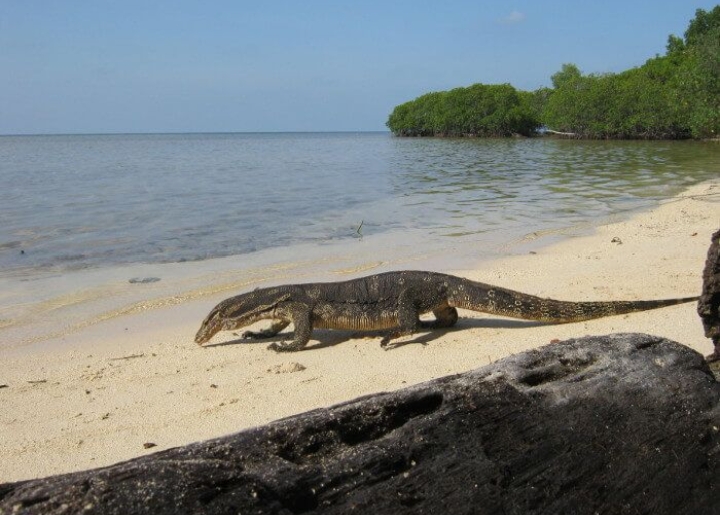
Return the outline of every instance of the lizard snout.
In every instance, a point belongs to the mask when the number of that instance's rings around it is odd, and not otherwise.
[[[197,344],[201,346],[209,341],[219,330],[211,330],[213,329],[204,325],[198,330],[195,336],[194,340]]]

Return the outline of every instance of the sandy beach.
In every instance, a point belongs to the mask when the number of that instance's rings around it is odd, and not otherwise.
[[[377,337],[337,331],[316,331],[306,351],[281,355],[267,350],[268,342],[248,342],[229,332],[220,333],[202,349],[192,339],[207,312],[223,298],[250,289],[238,282],[232,292],[223,287],[189,299],[177,294],[161,305],[134,303],[134,308],[55,336],[31,339],[32,327],[24,327],[25,343],[3,351],[0,379],[0,483],[96,467],[204,439],[220,436],[307,410],[330,405],[370,393],[392,390],[427,380],[480,367],[504,357],[566,338],[621,332],[644,332],[673,339],[707,355],[713,348],[704,336],[695,303],[574,324],[547,326],[464,311],[455,329],[418,334],[390,350],[382,350]],[[632,215],[629,219],[597,227],[592,234],[565,239],[552,245],[482,263],[473,269],[434,268],[441,271],[537,295],[565,300],[632,300],[694,296],[701,291],[701,273],[712,233],[720,227],[720,181],[700,184],[651,210]],[[356,267],[343,276],[323,274],[321,261],[313,278],[286,276],[284,282],[341,279],[388,270],[383,266]],[[18,333],[0,332],[6,339]],[[527,242],[542,235],[528,234]]]

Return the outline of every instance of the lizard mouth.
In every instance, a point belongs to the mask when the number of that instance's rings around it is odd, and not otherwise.
[[[198,345],[202,345],[210,340],[218,331],[217,329],[213,328],[202,327],[197,333],[194,340]]]
[[[202,323],[194,339],[198,345],[202,345],[207,342],[216,334],[221,330],[223,325],[217,308],[215,308]]]

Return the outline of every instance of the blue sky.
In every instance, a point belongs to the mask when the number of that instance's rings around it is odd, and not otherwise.
[[[461,1],[387,0],[205,1],[1,0],[0,5],[0,134],[53,133],[290,131],[382,130],[392,107],[421,94],[476,83],[511,83],[517,88],[530,90],[550,85],[550,76],[565,63],[574,63],[585,72],[617,72],[643,63],[647,58],[664,53],[668,34],[682,35],[697,8],[712,9],[718,1],[678,0],[584,2],[576,0]]]

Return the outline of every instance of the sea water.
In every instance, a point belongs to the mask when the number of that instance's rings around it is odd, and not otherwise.
[[[143,288],[155,288],[155,297],[176,301],[289,277],[325,277],[329,269],[354,274],[373,269],[419,267],[446,270],[475,264],[482,259],[519,251],[518,245],[549,235],[572,235],[624,213],[653,206],[690,185],[720,176],[720,145],[710,143],[569,141],[553,139],[397,139],[386,133],[275,133],[267,134],[195,134],[0,136],[0,329],[35,325],[49,313],[78,326],[67,310],[94,305],[95,318],[121,315],[141,303],[152,304]],[[140,282],[160,280],[155,286]]]
[[[121,264],[199,260],[249,253],[268,248],[349,239],[392,231],[422,230],[431,241],[496,231],[510,233],[573,225],[644,205],[720,173],[720,148],[716,145],[669,142],[585,142],[538,139],[508,140],[452,139],[396,139],[385,133],[283,133],[271,134],[106,135],[0,137],[0,271],[1,275],[67,271]]]

